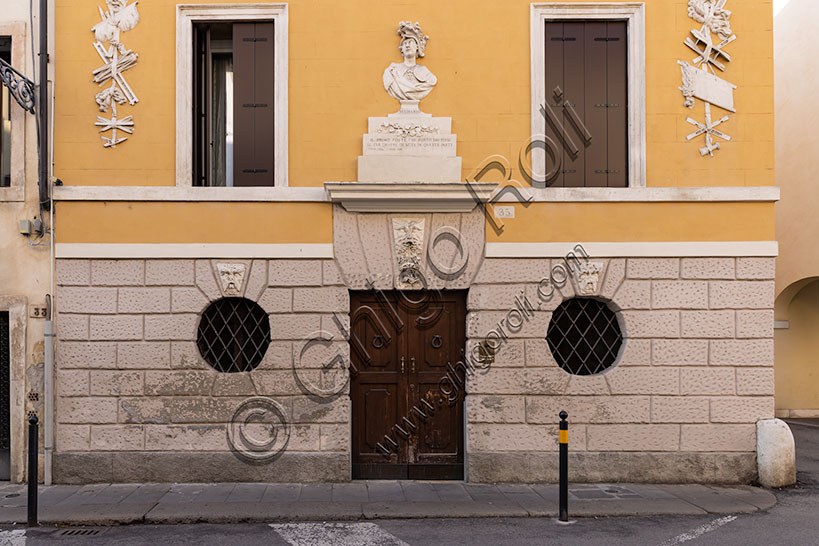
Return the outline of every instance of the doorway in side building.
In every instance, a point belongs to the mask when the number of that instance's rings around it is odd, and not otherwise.
[[[0,311],[0,480],[10,480],[10,475],[10,324],[8,311]]]

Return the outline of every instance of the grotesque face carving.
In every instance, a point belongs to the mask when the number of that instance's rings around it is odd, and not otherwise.
[[[217,268],[222,284],[223,294],[226,296],[237,296],[241,295],[241,291],[246,268],[245,264],[217,264]]]
[[[580,265],[578,275],[578,283],[581,295],[593,295],[597,293],[599,282],[599,278],[603,268],[603,264],[596,262],[586,262]]]

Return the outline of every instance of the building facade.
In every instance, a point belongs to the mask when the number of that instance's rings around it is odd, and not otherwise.
[[[815,152],[819,144],[809,130],[805,139],[798,139],[799,133],[810,127],[815,115],[816,99],[801,77],[814,60],[803,61],[799,48],[809,45],[799,31],[807,22],[819,20],[819,9],[808,1],[790,0],[775,17],[776,35],[775,48],[777,96],[776,100],[777,182],[782,189],[782,201],[777,204],[777,231],[781,246],[781,255],[777,260],[776,295],[776,415],[783,417],[819,417],[819,368],[816,361],[815,336],[819,323],[817,300],[817,266],[811,241],[818,226],[810,211],[815,199],[810,175],[816,156]]]
[[[219,4],[70,0],[57,5],[54,140],[56,235],[56,381],[54,479],[62,483],[160,481],[343,481],[362,478],[466,479],[471,482],[549,482],[557,478],[558,412],[569,412],[572,480],[747,483],[757,478],[757,420],[774,417],[773,322],[775,268],[772,17],[764,0],[613,2],[346,3]]]
[[[37,116],[40,112],[37,96],[40,81],[39,64],[31,45],[39,41],[39,12],[36,4],[32,7],[26,2],[12,0],[4,3],[0,18],[0,164],[0,303],[0,480],[22,481],[25,477],[27,416],[33,412],[42,418],[44,413],[45,385],[45,324],[50,318],[49,295],[53,293],[51,286],[51,218],[47,200],[41,207],[38,185],[39,156]]]

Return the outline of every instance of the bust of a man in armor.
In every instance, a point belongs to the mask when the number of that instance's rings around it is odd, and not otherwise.
[[[437,82],[436,76],[425,67],[416,63],[417,58],[424,57],[424,52],[429,36],[424,36],[417,21],[414,25],[409,21],[404,21],[399,24],[398,33],[401,37],[399,49],[404,58],[403,62],[390,64],[385,70],[383,76],[384,86],[389,95],[400,101],[419,101],[428,95]]]

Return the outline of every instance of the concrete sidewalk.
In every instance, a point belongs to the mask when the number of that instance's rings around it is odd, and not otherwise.
[[[39,522],[50,524],[101,526],[136,523],[171,524],[204,522],[227,523],[415,518],[520,517],[554,517],[558,509],[558,485],[468,484],[458,482],[363,481],[337,484],[271,484],[249,483],[199,484],[109,484],[40,486]],[[697,485],[593,484],[571,484],[569,496],[569,510],[572,517],[609,516],[683,515],[747,513],[768,509],[776,503],[775,495],[762,489],[745,486],[726,487]],[[8,484],[0,487],[0,524],[26,523],[26,485]]]

